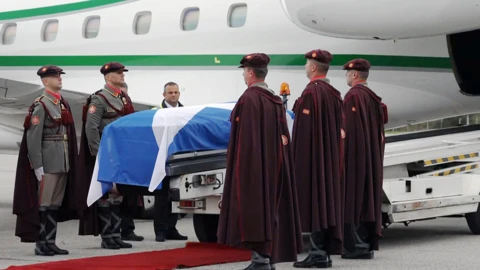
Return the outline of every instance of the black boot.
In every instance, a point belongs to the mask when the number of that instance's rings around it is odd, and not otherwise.
[[[165,239],[170,240],[188,240],[188,237],[186,236],[181,235],[177,230],[171,230],[165,235]]]
[[[298,262],[296,262],[292,265],[296,268],[327,268],[332,267],[332,261],[329,255],[327,254],[321,255],[323,254],[314,254],[310,253],[305,260]]]
[[[374,252],[371,250],[370,250],[363,248],[356,248],[356,249],[352,251],[344,250],[344,254],[342,254],[341,258],[344,259],[373,259],[374,257]]]
[[[371,237],[368,226],[362,224],[357,227],[352,224],[346,224],[344,228],[345,232],[344,243],[344,251],[341,257],[343,259],[373,259],[374,255],[373,250],[370,250],[370,237]]]
[[[98,208],[99,227],[100,225],[101,232],[101,236],[102,240],[101,247],[107,249],[120,249],[120,247],[113,239],[113,237],[111,231],[111,212],[110,207],[107,203],[107,205],[101,205],[99,204],[97,210]]]
[[[112,205],[111,207],[112,211],[111,220],[112,223],[111,228],[113,239],[120,247],[121,248],[132,248],[132,244],[123,242],[121,238],[121,220],[122,222],[121,215],[120,211],[121,213],[120,205]]]
[[[246,268],[243,270],[270,270],[272,269],[272,265],[270,263],[270,258],[267,256],[263,256],[258,253],[254,251],[252,251],[251,264]],[[275,267],[274,264],[273,267]]]
[[[47,246],[48,246],[50,250],[52,250],[54,254],[62,255],[66,255],[69,254],[68,250],[64,250],[59,248],[56,244],[57,226],[57,216],[58,212],[57,207],[50,207],[47,211],[46,237],[47,242]]]
[[[156,236],[155,241],[158,242],[164,242],[166,240],[165,233],[163,232],[155,232]]]
[[[132,233],[126,236],[124,236],[122,235],[121,239],[127,241],[143,241],[144,239],[144,237],[143,236],[139,236],[134,233],[136,232],[132,232]]]
[[[315,232],[310,234],[310,240],[311,248],[309,254],[305,260],[298,262],[296,262],[292,265],[296,268],[327,268],[332,267],[332,261],[328,253],[326,248],[327,244],[325,232],[321,231],[319,232]]]
[[[243,270],[272,270],[271,265],[267,263],[267,264],[252,262],[248,267]]]
[[[38,235],[38,239],[36,242],[35,251],[35,255],[44,256],[52,256],[54,255],[53,251],[50,250],[47,245],[46,238],[46,228],[47,216],[47,212],[45,207],[40,207],[38,211],[39,213],[40,227]]]

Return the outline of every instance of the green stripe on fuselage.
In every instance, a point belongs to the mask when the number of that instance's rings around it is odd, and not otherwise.
[[[107,62],[114,61],[120,62],[127,66],[237,66],[244,55],[112,55],[108,56],[102,55],[89,55],[87,56],[0,56],[0,66],[19,66],[24,67],[31,66],[35,67],[45,65],[72,66],[100,66]],[[363,58],[369,60],[373,66],[416,68],[430,68],[451,69],[451,63],[449,58],[437,57],[392,56],[382,55],[355,55],[339,54],[333,56],[332,66],[341,66],[350,60],[357,58]],[[303,54],[270,54],[271,61],[270,66],[302,66],[306,63]]]
[[[20,19],[39,16],[56,14],[61,13],[81,10],[91,8],[98,7],[121,2],[126,0],[91,0],[89,1],[85,1],[74,3],[66,4],[36,8],[22,10],[8,11],[4,12],[0,12],[0,21],[7,20],[11,20]]]

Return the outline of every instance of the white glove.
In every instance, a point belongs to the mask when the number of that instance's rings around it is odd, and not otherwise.
[[[40,168],[34,170],[36,176],[38,180],[38,181],[42,181],[44,173],[43,168],[44,167],[40,167]]]

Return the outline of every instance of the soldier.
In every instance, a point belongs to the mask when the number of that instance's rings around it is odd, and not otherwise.
[[[21,242],[36,242],[35,255],[50,256],[56,254],[65,255],[70,253],[66,250],[61,249],[56,246],[57,223],[76,218],[74,210],[77,209],[75,191],[78,186],[76,175],[77,148],[76,133],[70,106],[60,94],[62,86],[61,74],[65,74],[61,68],[54,66],[45,66],[39,69],[37,73],[40,77],[45,89],[43,93],[30,107],[24,123],[24,132],[21,144],[17,165],[13,205],[13,213],[17,215],[17,222],[15,235],[21,238]]]
[[[134,233],[135,227],[134,221],[132,217],[135,213],[131,213],[130,209],[126,209],[125,206],[122,210],[121,215],[121,239],[125,241],[143,241],[144,237],[143,236],[139,236]],[[119,88],[122,91],[127,94],[128,94],[128,86],[126,82],[123,82]]]
[[[221,209],[218,226],[218,243],[246,248],[252,251],[251,263],[245,270],[261,269],[266,270],[275,269],[275,263],[293,261],[297,261],[297,254],[303,250],[293,163],[288,126],[286,120],[286,113],[282,101],[268,86],[264,81],[268,71],[267,66],[271,59],[265,54],[260,53],[247,55],[242,59],[239,67],[244,69],[244,79],[248,88],[238,100],[231,114],[232,121],[228,151],[224,191],[222,196]]]
[[[344,97],[344,107],[346,134],[345,143],[345,197],[344,234],[344,253],[341,258],[348,259],[373,259],[373,250],[378,250],[378,241],[381,236],[382,224],[382,216],[381,207],[383,191],[384,126],[388,119],[386,106],[382,102],[381,98],[370,89],[366,81],[369,75],[370,63],[363,59],[354,59],[345,64],[347,83],[351,88]]]
[[[307,258],[303,261],[294,263],[295,268],[325,268],[333,266],[330,254],[342,254],[343,228],[343,210],[342,206],[343,194],[342,141],[345,133],[342,128],[343,120],[342,98],[340,92],[333,87],[326,76],[333,56],[327,51],[321,50],[313,50],[304,55],[307,59],[306,68],[307,76],[310,80],[300,98],[296,101],[293,109],[295,116],[292,141],[295,167],[295,176],[298,194],[302,194],[298,199],[302,228],[302,232],[311,232],[310,239],[312,247]]]
[[[131,248],[131,244],[122,241],[121,234],[122,212],[131,212],[121,208],[121,206],[127,207],[129,206],[142,207],[142,200],[141,196],[134,196],[129,198],[118,193],[115,186],[111,191],[100,199],[93,205],[85,210],[87,197],[96,157],[99,149],[101,135],[104,127],[119,118],[134,112],[133,106],[128,94],[120,89],[124,81],[124,72],[128,71],[122,63],[114,62],[109,62],[102,66],[100,71],[104,76],[106,83],[103,89],[99,90],[88,98],[83,110],[82,143],[80,150],[80,159],[85,167],[83,171],[87,174],[81,179],[85,182],[82,192],[82,196],[83,214],[80,221],[79,235],[98,235],[100,229],[100,234],[102,238],[101,246],[108,249]],[[135,235],[128,240],[135,240],[140,237]]]

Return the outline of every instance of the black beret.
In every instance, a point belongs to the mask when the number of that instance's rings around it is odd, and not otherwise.
[[[364,59],[360,59],[360,58],[358,59],[354,59],[346,63],[343,67],[344,70],[350,70],[365,71],[369,71],[369,70],[371,66],[369,61]]]
[[[307,53],[306,53],[304,57],[308,59],[312,59],[325,64],[330,64],[333,58],[331,54],[327,51],[318,49],[319,50],[313,50]]]
[[[254,54],[249,54],[243,57],[241,61],[240,60],[240,64],[239,68],[247,67],[260,68],[265,68],[269,65],[270,60],[269,56],[263,53],[252,53]]]
[[[54,76],[60,74],[65,74],[62,69],[56,66],[43,66],[37,71],[37,75],[41,77],[42,78],[50,76]]]
[[[125,69],[125,66],[122,64],[118,62],[110,62],[105,64],[101,67],[100,72],[104,75],[105,75],[111,72],[121,71],[128,72],[128,69]]]

